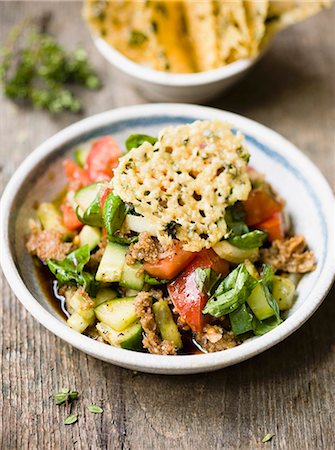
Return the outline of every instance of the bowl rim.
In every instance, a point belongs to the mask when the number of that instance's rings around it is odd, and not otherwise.
[[[252,58],[247,58],[241,59],[215,69],[200,72],[188,73],[172,73],[161,71],[142,65],[131,60],[116,49],[104,39],[90,30],[93,41],[100,53],[104,56],[107,61],[131,77],[155,84],[160,85],[178,87],[188,87],[205,85],[228,79],[242,73],[256,63],[264,54],[269,46],[269,42],[265,45],[258,55]]]
[[[146,372],[168,374],[184,374],[211,371],[244,361],[270,348],[290,335],[308,319],[320,305],[331,287],[334,276],[333,245],[333,225],[334,197],[330,187],[318,168],[301,152],[291,143],[274,131],[254,121],[236,114],[212,108],[194,105],[156,103],[158,104],[144,104],[120,108],[94,115],[79,121],[58,132],[36,148],[20,165],[12,176],[5,189],[1,201],[1,266],[9,284],[17,297],[24,306],[43,326],[68,343],[90,355],[120,366]],[[13,207],[16,196],[27,176],[39,162],[72,139],[119,120],[163,114],[167,116],[176,117],[177,111],[181,114],[196,118],[221,119],[232,123],[238,128],[242,125],[252,131],[249,133],[256,136],[261,134],[264,142],[279,141],[283,153],[299,163],[318,187],[319,196],[326,218],[326,224],[329,236],[325,266],[313,289],[314,297],[307,296],[309,301],[299,308],[300,315],[293,314],[279,326],[263,336],[259,336],[231,349],[220,352],[197,355],[178,355],[173,357],[141,353],[109,346],[82,335],[69,328],[61,318],[56,318],[37,301],[25,285],[17,269],[10,249],[9,234],[9,212]]]

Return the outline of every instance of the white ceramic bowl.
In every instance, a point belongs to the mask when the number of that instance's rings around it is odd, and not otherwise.
[[[190,102],[195,103],[207,100],[216,96],[228,88],[242,77],[258,60],[265,52],[268,46],[255,58],[243,59],[210,71],[187,74],[178,74],[165,72],[152,69],[131,61],[102,38],[92,34],[93,40],[97,48],[106,59],[123,77],[127,82],[137,87],[146,98],[155,101],[182,102]]]
[[[253,121],[231,113],[203,107],[179,104],[156,104],[127,107],[99,114],[83,120],[65,129],[49,139],[35,150],[20,166],[8,184],[1,202],[1,265],[10,285],[18,298],[37,320],[52,332],[75,347],[99,359],[131,369],[147,372],[169,374],[183,374],[210,371],[243,361],[277,344],[301,326],[313,313],[321,303],[332,283],[334,272],[334,198],[327,183],[317,168],[298,150],[289,142],[273,131]],[[70,329],[46,299],[36,277],[31,258],[24,249],[28,218],[35,214],[33,206],[36,200],[43,201],[52,199],[65,183],[61,162],[79,144],[101,135],[112,134],[121,145],[129,134],[137,132],[154,135],[164,126],[191,122],[196,119],[220,119],[229,122],[244,133],[251,153],[251,164],[265,173],[280,195],[287,200],[287,209],[291,216],[295,231],[304,235],[317,258],[317,270],[304,276],[298,288],[298,297],[286,320],[272,331],[262,336],[253,338],[234,348],[216,353],[197,355],[163,356],[141,353],[115,348],[93,340]]]

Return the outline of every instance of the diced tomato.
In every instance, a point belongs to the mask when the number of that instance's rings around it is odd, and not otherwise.
[[[212,249],[200,251],[182,274],[168,286],[168,291],[176,309],[181,316],[194,332],[201,332],[204,326],[208,320],[208,316],[204,316],[202,312],[208,300],[208,294],[200,291],[197,282],[196,268],[212,268],[216,273],[228,274],[229,266],[227,262],[218,257]]]
[[[153,264],[147,263],[144,264],[144,270],[152,276],[162,279],[171,280],[187,266],[196,255],[196,253],[189,252],[182,249],[179,244],[176,244],[171,250],[168,256],[164,258]]]
[[[79,189],[91,183],[90,177],[85,170],[80,167],[72,160],[67,159],[63,161],[63,165],[65,172],[67,178],[69,182],[69,190],[77,191]]]
[[[282,210],[283,205],[271,196],[272,195],[261,188],[258,188],[251,191],[247,200],[243,202],[244,207],[246,212],[246,221],[247,225],[252,226],[265,220],[272,216],[273,214]]]
[[[95,142],[92,147],[88,155],[86,160],[85,167],[92,181],[99,181],[110,180],[113,176],[113,168],[117,167],[119,159],[121,155],[121,151],[117,144],[111,136],[104,136]]]
[[[268,233],[268,238],[271,242],[278,239],[283,239],[285,234],[284,231],[283,217],[281,212],[275,212],[271,217],[264,221],[260,223],[255,225],[255,228],[262,230]]]
[[[72,207],[72,206],[65,202],[61,206],[61,210],[63,214],[63,220],[65,227],[69,229],[70,230],[75,230],[82,227],[83,225],[78,219],[75,211]]]
[[[103,189],[100,194],[100,205],[103,210],[104,206],[106,200],[108,196],[112,190],[111,187],[107,187]]]

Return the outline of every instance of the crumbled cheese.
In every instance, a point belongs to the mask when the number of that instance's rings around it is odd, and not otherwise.
[[[137,212],[141,214],[156,227],[158,238],[162,244],[168,245],[171,241],[171,227],[175,233],[175,237],[181,241],[185,250],[192,251],[199,251],[204,248],[210,248],[224,236],[227,230],[224,218],[225,208],[239,200],[244,200],[248,197],[251,187],[246,170],[249,154],[243,144],[243,136],[239,133],[235,135],[228,124],[218,121],[197,121],[191,124],[165,128],[161,133],[155,145],[145,143],[129,152],[120,159],[119,165],[114,171],[114,177],[112,181],[114,192],[126,202],[133,204]]]

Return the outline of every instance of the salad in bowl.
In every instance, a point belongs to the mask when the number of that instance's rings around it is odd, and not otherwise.
[[[64,159],[63,166],[68,182],[63,191],[49,203],[43,202],[36,206],[37,219],[31,218],[26,247],[39,266],[50,272],[53,292],[67,317],[69,327],[94,339],[116,347],[162,355],[215,352],[235,347],[251,336],[263,335],[281,324],[295,300],[296,287],[302,274],[315,270],[316,261],[303,236],[295,234],[285,211],[285,199],[279,197],[263,174],[254,169],[243,135],[221,120],[198,120],[192,123],[166,127],[156,136],[133,134],[126,139],[124,148],[120,148],[111,135],[105,135],[76,150],[72,159]]]

